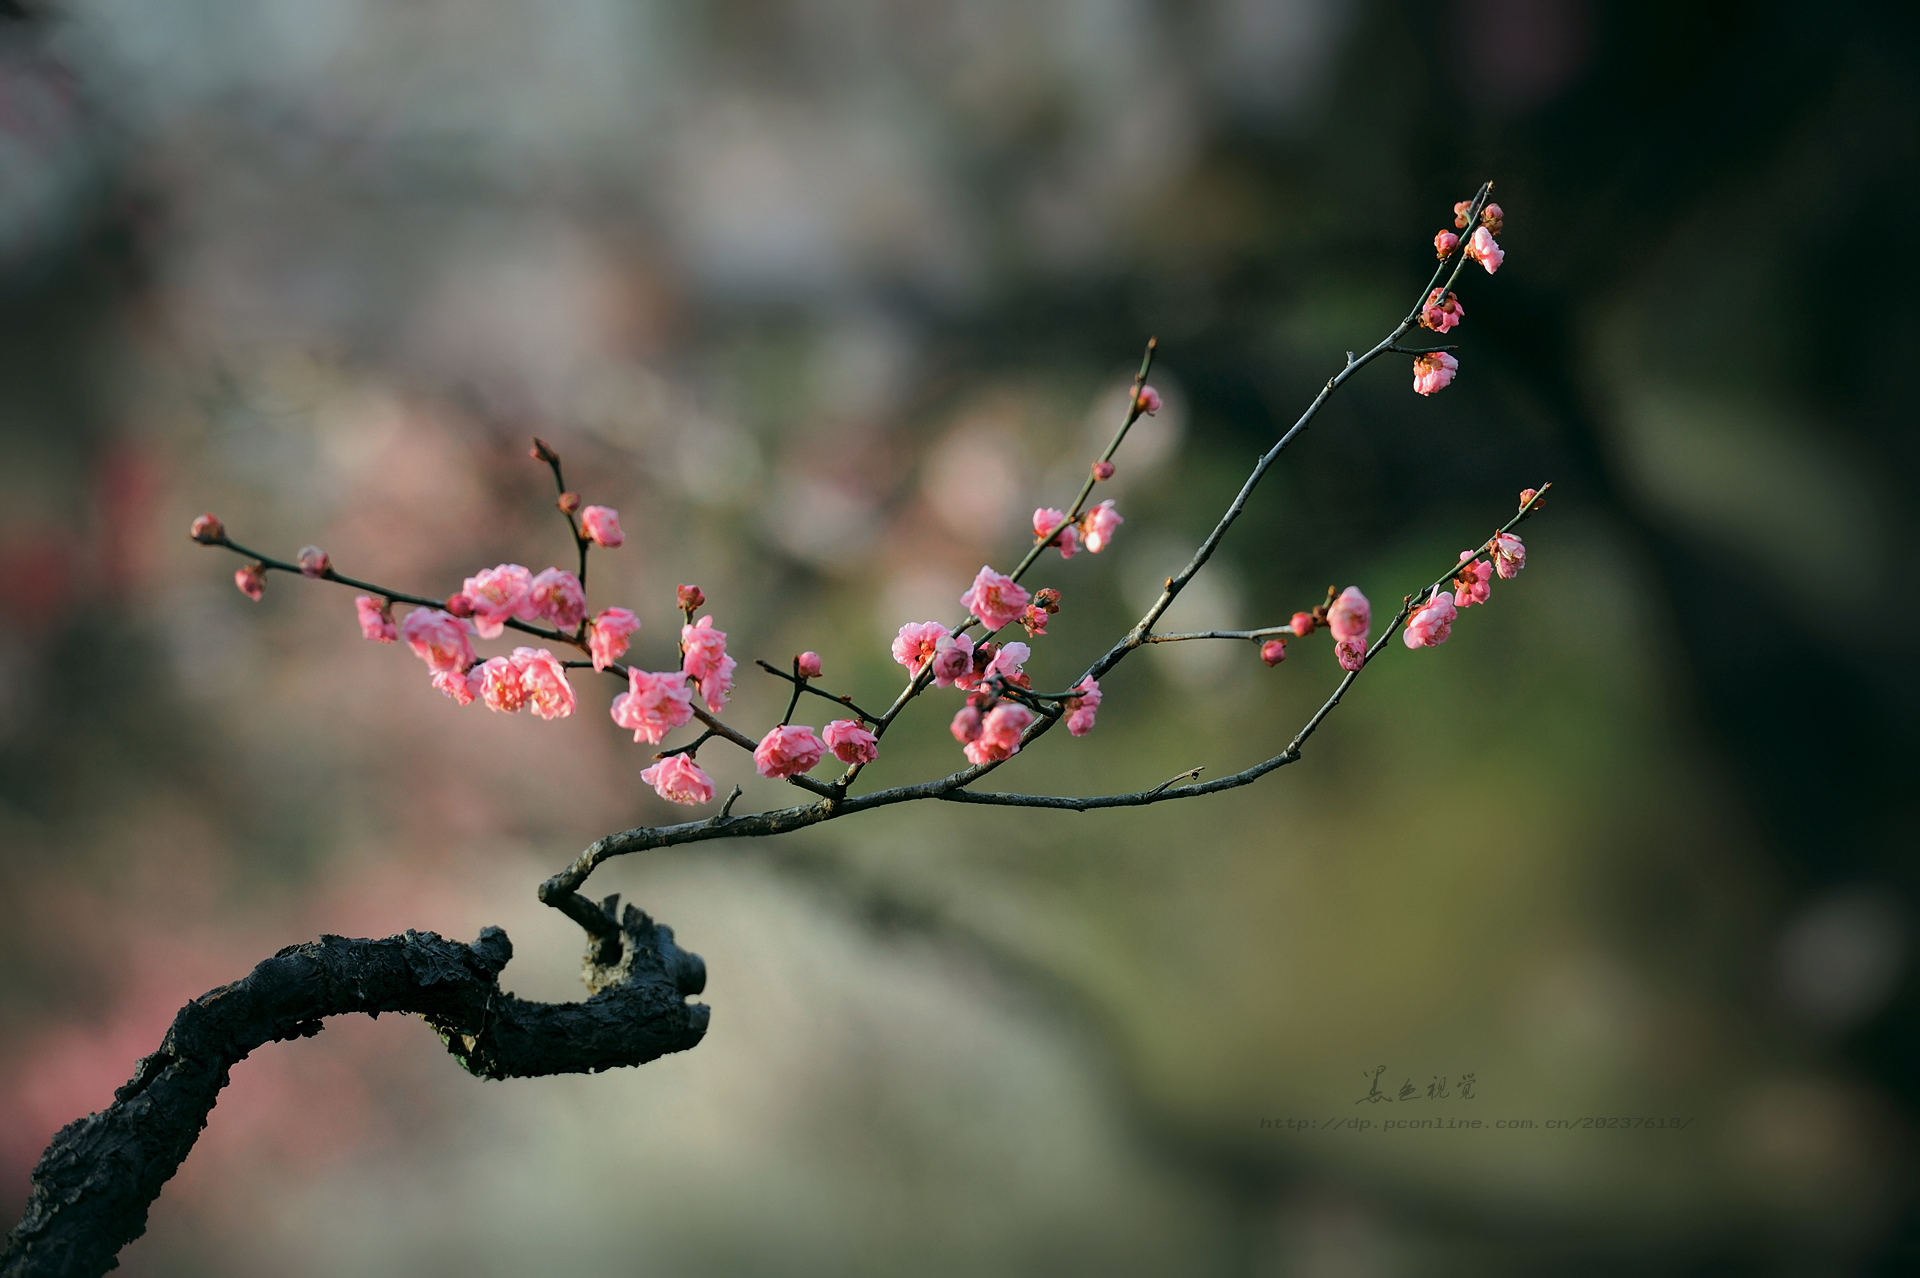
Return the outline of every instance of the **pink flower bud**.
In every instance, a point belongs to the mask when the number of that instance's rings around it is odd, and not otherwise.
[[[980,735],[965,746],[964,752],[971,764],[982,765],[1003,760],[1020,751],[1020,737],[1035,719],[1033,712],[1018,704],[1002,703],[987,714],[981,725]]]
[[[1504,221],[1503,211],[1497,203],[1490,203],[1482,209],[1480,217],[1482,225],[1495,235],[1502,233]]]
[[[552,465],[560,460],[557,454],[546,441],[538,437],[533,437],[532,445],[529,451],[529,456],[534,459]]]
[[[1031,600],[1029,593],[1009,577],[994,570],[989,566],[983,566],[969,589],[960,598],[960,602],[991,631],[1000,629],[1014,622]],[[1089,537],[1089,549],[1095,549]]]
[[[866,764],[877,758],[877,738],[856,720],[835,720],[828,723],[824,731],[825,744],[841,762],[851,765]]]
[[[1062,559],[1070,559],[1079,548],[1079,533],[1077,527],[1068,521],[1066,513],[1054,508],[1040,508],[1035,510],[1032,522],[1036,539],[1043,543],[1058,546]]]
[[[692,718],[692,689],[687,686],[685,673],[677,671],[656,674],[629,667],[629,691],[616,696],[610,707],[610,714],[617,725],[634,731],[634,740],[658,744],[668,732],[683,725]]]
[[[595,617],[589,631],[589,652],[595,670],[604,670],[626,652],[631,635],[641,627],[641,621],[629,610],[618,607],[605,609]]]
[[[1030,604],[1021,614],[1019,622],[1031,638],[1046,635],[1050,614],[1045,609]]]
[[[1498,574],[1503,580],[1514,578],[1526,565],[1526,550],[1520,538],[1510,533],[1503,533],[1494,538],[1493,559]]]
[[[687,754],[675,754],[643,770],[640,774],[641,779],[654,787],[660,797],[674,803],[692,806],[710,802],[714,795],[714,786],[710,777]]]
[[[370,640],[383,643],[395,643],[398,638],[398,630],[392,618],[391,601],[363,595],[356,597],[355,602],[358,621],[364,637]]]
[[[944,688],[966,679],[971,673],[973,668],[974,645],[971,636],[965,634],[947,635],[943,627],[940,636],[935,640],[932,658],[932,668],[937,686]]]
[[[1489,275],[1494,274],[1504,261],[1504,251],[1496,242],[1493,235],[1484,225],[1475,230],[1469,242],[1466,252],[1467,257],[1480,263]]]
[[[1096,481],[1104,481],[1110,479],[1115,472],[1115,467],[1110,461],[1102,460],[1094,463],[1092,469],[1093,476]]]
[[[560,494],[556,500],[557,507],[564,513],[571,515],[577,513],[580,509],[582,501],[579,493],[568,491]]]
[[[796,671],[801,678],[814,679],[821,677],[822,672],[822,663],[818,653],[811,651],[801,653],[795,658]]]
[[[222,522],[211,513],[205,513],[195,518],[190,527],[190,539],[204,545],[218,544],[225,538],[225,531]]]
[[[624,538],[616,511],[608,507],[595,505],[586,507],[580,514],[580,522],[588,538],[597,545],[606,548],[618,548],[623,542]]]
[[[1354,671],[1361,669],[1365,662],[1366,646],[1363,641],[1348,639],[1336,641],[1335,652],[1338,663],[1343,670]]]
[[[1098,708],[1104,698],[1097,681],[1087,675],[1074,689],[1082,694],[1070,700],[1067,704],[1066,726],[1073,737],[1085,736],[1094,727]],[[1014,750],[1019,749],[1016,743]]]
[[[1446,641],[1457,614],[1452,592],[1442,590],[1419,608],[1409,620],[1402,639],[1409,649],[1436,646]]]
[[[1459,237],[1452,232],[1444,229],[1433,238],[1438,260],[1445,260],[1455,249],[1459,243]]]
[[[1442,290],[1437,288],[1432,291],[1423,307],[1420,321],[1423,327],[1443,333],[1458,325],[1464,317],[1464,308],[1453,293],[1447,292],[1442,298]]]
[[[1039,590],[1034,595],[1033,604],[1050,614],[1058,612],[1060,603],[1062,597],[1060,591],[1054,588],[1047,587]]]
[[[1140,387],[1136,402],[1137,411],[1146,415],[1153,415],[1162,407],[1161,395],[1150,384]]]
[[[1267,641],[1261,648],[1261,659],[1269,667],[1278,666],[1285,658],[1285,643],[1283,639],[1275,638]]]
[[[1530,488],[1522,490],[1519,500],[1522,507],[1533,501],[1538,494],[1537,490]]]
[[[1290,628],[1297,637],[1305,637],[1311,634],[1317,626],[1312,615],[1306,612],[1295,612],[1290,621]]]
[[[1091,553],[1100,553],[1110,544],[1114,533],[1124,520],[1115,509],[1116,501],[1108,499],[1083,515],[1085,530],[1082,541]]]
[[[472,601],[463,594],[455,594],[448,597],[445,603],[444,610],[451,615],[462,619],[469,618],[473,615],[473,608]]]
[[[683,612],[690,612],[698,609],[705,603],[706,598],[699,585],[678,585],[676,593],[679,609]]]
[[[726,633],[714,628],[712,616],[706,616],[696,625],[684,625],[680,634],[683,653],[682,671],[698,685],[711,712],[717,713],[725,703],[733,685],[733,674],[737,663],[726,651]]]
[[[1463,608],[1486,602],[1490,596],[1490,580],[1494,571],[1493,564],[1476,559],[1471,565],[1464,566],[1460,574],[1454,578],[1456,607]],[[1464,551],[1459,555],[1463,565],[1474,558],[1474,552]]]
[[[1456,203],[1453,207],[1454,217],[1454,224],[1456,228],[1465,229],[1468,225],[1468,216],[1473,204],[1472,199]]]
[[[782,725],[774,728],[762,739],[753,754],[757,771],[763,776],[776,779],[786,778],[807,772],[817,766],[826,751],[826,746],[810,727],[799,725]]]
[[[1457,374],[1458,362],[1453,355],[1443,351],[1436,351],[1416,357],[1413,365],[1414,377],[1413,387],[1419,394],[1430,395],[1450,384]]]
[[[310,578],[321,578],[331,569],[330,558],[324,550],[315,546],[308,546],[301,549],[298,556],[298,561],[301,573]]]
[[[1334,601],[1327,611],[1327,624],[1336,641],[1355,641],[1364,649],[1370,633],[1370,602],[1356,586],[1349,586]]]
[[[584,618],[585,596],[581,582],[573,572],[551,567],[533,577],[528,590],[529,606],[535,617],[549,621],[562,631],[573,632]]]
[[[971,704],[966,704],[957,712],[950,724],[950,731],[956,740],[964,745],[978,739],[981,733],[983,716],[979,708]]]
[[[517,564],[501,564],[466,579],[461,592],[469,602],[473,621],[481,638],[498,638],[509,620],[532,620],[535,615],[529,596],[533,577],[529,570]]]
[[[254,601],[259,601],[263,596],[266,573],[264,566],[256,563],[243,566],[234,573],[235,584],[240,591]]]
[[[427,663],[434,674],[446,672],[464,673],[476,661],[466,623],[442,611],[416,607],[401,623],[400,634],[417,656]]]
[[[549,650],[518,647],[513,650],[511,661],[518,671],[525,704],[540,718],[551,720],[570,716],[576,707],[576,700],[562,664]]]

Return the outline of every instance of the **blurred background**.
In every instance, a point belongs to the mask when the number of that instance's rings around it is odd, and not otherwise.
[[[529,998],[578,998],[578,930],[534,901],[534,885],[605,831],[680,818],[637,780],[648,757],[604,717],[614,683],[580,679],[582,713],[560,724],[454,707],[407,652],[361,641],[348,591],[275,577],[258,605],[233,590],[234,557],[188,544],[191,516],[215,510],[238,539],[284,556],[318,542],[345,572],[438,596],[497,561],[566,565],[570,547],[527,437],[550,438],[586,499],[620,509],[628,544],[594,558],[590,598],[640,612],[639,660],[672,661],[675,583],[700,582],[744,667],[731,719],[757,733],[783,706],[749,661],[818,649],[832,687],[881,704],[899,683],[886,643],[901,622],[946,616],[979,564],[1011,565],[1036,504],[1063,505],[1112,425],[1148,334],[1167,408],[1136,430],[1107,489],[1128,519],[1109,553],[1041,564],[1066,603],[1031,665],[1041,685],[1072,677],[1136,616],[1346,351],[1378,341],[1415,298],[1452,205],[1490,177],[1507,215],[1504,269],[1464,275],[1459,381],[1429,400],[1387,359],[1343,392],[1270,476],[1174,625],[1274,625],[1339,583],[1391,602],[1484,538],[1525,486],[1556,482],[1525,572],[1432,651],[1390,650],[1292,768],[1224,797],[1114,814],[899,807],[775,842],[712,845],[612,863],[594,879],[666,920],[709,965],[713,1031],[696,1051],[606,1076],[478,1084],[412,1019],[349,1020],[246,1061],[124,1266],[132,1274],[1108,1274],[1901,1273],[1920,1260],[1911,1123],[1920,1063],[1913,942],[1915,617],[1911,339],[1920,106],[1912,6],[1473,0],[1426,5],[1330,0],[480,1],[50,0],[0,6],[0,1217],[16,1219],[35,1157],[57,1127],[107,1103],[183,1002],[315,934],[507,928],[518,949],[505,983]],[[1277,752],[1339,678],[1328,644],[1304,641],[1273,671],[1242,644],[1148,649],[1114,673],[1093,735],[1049,738],[994,782],[1070,794],[1139,788],[1201,763],[1215,776]],[[960,765],[941,701],[888,737],[876,781],[920,780]],[[717,745],[701,761],[759,807],[792,800]],[[1670,1119],[1655,1128],[1547,1130],[1547,1119]],[[1381,1131],[1386,1117],[1483,1125]]]

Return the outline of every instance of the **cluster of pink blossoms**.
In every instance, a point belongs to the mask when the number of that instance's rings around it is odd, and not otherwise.
[[[1035,510],[1032,523],[1036,539],[1044,544],[1057,547],[1063,559],[1070,559],[1082,546],[1092,553],[1099,553],[1110,545],[1115,531],[1125,519],[1117,513],[1115,500],[1108,499],[1085,512],[1077,520],[1069,521],[1067,513],[1056,508],[1041,507]],[[1110,475],[1112,465],[1106,464]]]
[[[1504,251],[1494,238],[1504,227],[1503,212],[1499,205],[1490,203],[1481,210],[1479,222],[1468,239],[1464,252],[1468,259],[1477,262],[1491,275],[1504,263]],[[1451,384],[1457,375],[1458,360],[1446,351],[1432,351],[1417,356],[1414,362],[1414,389],[1418,394],[1431,395]],[[1423,327],[1445,334],[1464,319],[1464,308],[1453,293],[1435,288],[1422,304],[1419,321]],[[1460,237],[1452,231],[1443,229],[1433,238],[1437,256],[1444,261],[1460,246]],[[1466,230],[1473,201],[1462,201],[1454,206],[1455,228]]]

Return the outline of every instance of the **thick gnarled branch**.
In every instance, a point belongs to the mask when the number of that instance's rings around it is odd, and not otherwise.
[[[235,1064],[265,1043],[317,1035],[326,1016],[409,1012],[427,1020],[465,1070],[487,1079],[593,1072],[640,1064],[695,1046],[707,1031],[709,1008],[685,1000],[705,987],[702,960],[674,945],[672,932],[630,905],[615,924],[616,898],[608,898],[600,917],[620,935],[616,946],[590,946],[584,974],[592,997],[574,1004],[532,1003],[500,990],[498,977],[513,952],[505,932],[489,926],[472,946],[415,931],[377,941],[328,936],[283,950],[242,979],[193,1000],[180,1011],[157,1052],[145,1058],[108,1108],[62,1128],[35,1167],[27,1210],[0,1257],[0,1278],[90,1278],[114,1268],[116,1252],[144,1232],[149,1206],[192,1148]]]

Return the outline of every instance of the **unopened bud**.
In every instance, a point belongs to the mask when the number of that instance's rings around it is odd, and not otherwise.
[[[1109,461],[1102,460],[1094,463],[1092,469],[1093,476],[1096,481],[1104,481],[1111,478],[1115,471],[1114,465]]]
[[[1306,612],[1295,612],[1290,621],[1290,627],[1297,638],[1310,635],[1317,625],[1314,616]]]
[[[251,599],[257,601],[261,599],[264,591],[266,572],[264,565],[257,563],[253,563],[236,570],[234,577],[237,588]]]
[[[1161,395],[1152,386],[1142,386],[1138,393],[1136,401],[1137,412],[1150,415],[1157,412],[1162,405]]]
[[[312,578],[323,577],[331,568],[330,558],[326,552],[317,546],[308,546],[301,549],[298,556],[298,562],[303,575]]]
[[[1285,643],[1283,639],[1276,638],[1268,641],[1261,647],[1261,658],[1268,667],[1277,666],[1285,657]]]
[[[1473,200],[1457,202],[1453,207],[1454,217],[1454,224],[1457,228],[1464,229],[1468,226],[1468,215],[1472,207]]]
[[[457,593],[448,597],[445,603],[444,610],[451,615],[458,618],[466,618],[472,616],[473,608],[471,600],[464,593]]]
[[[1437,259],[1444,260],[1456,249],[1459,243],[1459,237],[1452,232],[1442,229],[1434,238]]]
[[[561,511],[570,515],[575,513],[580,509],[582,500],[579,494],[571,491],[560,494],[557,500],[557,506]]]
[[[679,608],[684,612],[690,612],[702,606],[707,600],[700,586],[683,584],[677,587],[677,598]]]
[[[1538,495],[1538,490],[1529,488],[1522,491],[1520,495],[1520,504],[1524,508],[1529,502],[1533,502]],[[1538,509],[1544,506],[1543,498],[1534,508]]]
[[[974,671],[983,671],[990,663],[997,648],[995,644],[983,641],[975,647],[972,656],[972,663]]]
[[[532,458],[550,465],[557,464],[560,460],[558,455],[547,442],[538,437],[534,437],[529,453]]]
[[[1483,208],[1480,217],[1481,223],[1487,227],[1492,234],[1499,235],[1503,230],[1503,211],[1497,203],[1490,203]]]
[[[795,667],[798,674],[804,678],[819,678],[822,673],[822,663],[818,653],[811,651],[800,653],[795,659]]]
[[[1034,597],[1034,603],[1048,613],[1058,613],[1061,595],[1057,589],[1047,587],[1039,590]]]
[[[193,520],[190,529],[190,537],[193,541],[205,545],[217,544],[226,537],[223,525],[217,517],[210,513],[205,513]]]

